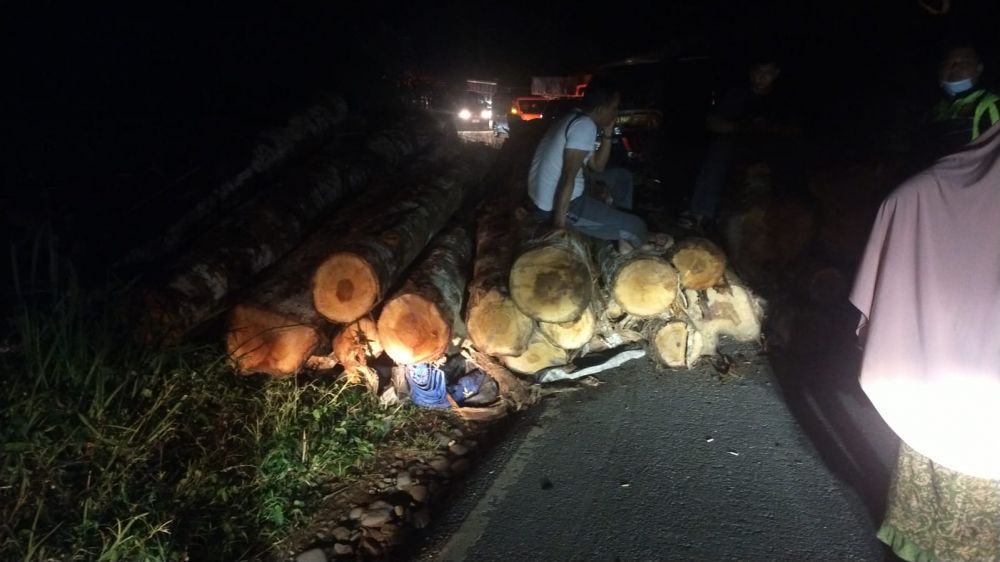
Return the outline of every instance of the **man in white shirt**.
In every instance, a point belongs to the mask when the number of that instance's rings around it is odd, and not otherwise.
[[[633,187],[631,173],[624,169],[606,169],[611,150],[611,138],[621,96],[613,85],[596,80],[588,86],[579,108],[555,122],[545,134],[535,152],[529,176],[528,190],[538,216],[544,220],[551,220],[555,227],[565,229],[568,225],[586,235],[603,240],[623,240],[636,247],[645,243],[647,236],[645,223],[638,217],[619,209],[631,209]],[[609,193],[599,198],[585,192],[585,169],[594,181],[599,181],[607,185]],[[600,130],[601,141],[595,151]]]

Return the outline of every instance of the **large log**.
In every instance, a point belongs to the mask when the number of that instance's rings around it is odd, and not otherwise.
[[[374,135],[366,152],[349,163],[343,159],[343,148],[337,144],[328,145],[298,171],[274,185],[269,192],[251,202],[203,236],[182,260],[171,266],[161,288],[148,291],[146,307],[153,322],[152,330],[173,342],[219,311],[227,294],[250,285],[254,276],[297,246],[326,209],[364,188],[370,175],[393,168],[404,158],[436,140],[428,130],[434,130],[433,120],[428,119],[421,121],[405,121],[406,130],[389,130]],[[413,139],[407,142],[391,142],[407,132],[414,132]],[[355,173],[344,180],[347,171],[367,170],[364,174]]]
[[[532,336],[527,349],[524,353],[518,356],[507,356],[500,358],[504,365],[515,372],[532,375],[546,368],[567,364],[570,360],[569,353],[551,342],[539,331],[535,331]]]
[[[671,254],[671,262],[680,275],[680,284],[685,289],[701,290],[720,284],[723,280],[726,267],[726,256],[720,248],[709,240],[701,238],[688,238],[673,246]]]
[[[594,277],[588,242],[582,235],[566,230],[553,230],[541,229],[527,236],[524,247],[512,264],[509,280],[511,295],[515,303],[523,313],[540,321],[558,323],[576,321],[589,304],[593,293]]]
[[[265,279],[244,297],[243,301],[233,308],[228,319],[227,350],[241,373],[264,372],[278,375],[298,372],[311,352],[308,348],[329,343],[330,324],[313,306],[312,280],[314,271],[345,236],[343,226],[357,222],[357,217],[370,215],[381,199],[404,200],[426,190],[426,186],[442,181],[449,185],[455,182],[461,166],[453,166],[448,159],[442,165],[432,165],[426,162],[414,162],[396,177],[414,182],[409,189],[398,189],[399,182],[391,182],[348,205],[308,238],[304,243],[269,270]],[[454,161],[456,149],[448,149]]]
[[[130,253],[126,260],[132,262],[152,262],[174,252],[201,233],[209,229],[205,227],[221,220],[256,188],[262,188],[262,179],[273,175],[295,155],[327,142],[333,132],[340,128],[348,116],[348,108],[342,96],[323,95],[304,111],[291,117],[285,126],[270,129],[261,133],[251,150],[246,154],[246,160],[232,170],[232,175],[206,193],[203,185],[192,185],[187,194],[177,194],[178,187],[173,186],[173,196],[182,204],[187,203],[187,210],[161,235]],[[155,204],[157,199],[151,199],[147,204]]]
[[[390,288],[398,281],[403,271],[414,261],[430,240],[445,224],[462,203],[465,191],[480,178],[485,169],[485,163],[476,153],[464,151],[465,158],[451,161],[446,171],[436,176],[426,178],[407,189],[405,196],[382,205],[368,216],[358,221],[345,236],[331,238],[325,248],[319,248],[326,254],[312,273],[313,301],[317,310],[327,318],[336,322],[351,322],[370,312],[385,296]]]
[[[403,286],[385,302],[378,320],[378,333],[386,353],[398,364],[411,364],[438,359],[447,349],[455,325],[459,322],[472,254],[472,243],[468,230],[455,224],[439,234],[431,241],[424,260],[409,273]]]
[[[248,300],[232,308],[227,319],[226,348],[231,362],[240,374],[264,373],[276,376],[294,375],[301,370],[309,357],[326,350],[333,334],[333,326],[326,322],[316,313],[303,290],[306,282],[297,271],[297,262],[293,260],[284,263]]]
[[[475,263],[473,277],[469,285],[466,315],[466,326],[470,339],[479,351],[495,356],[519,355],[525,351],[534,328],[534,322],[517,307],[510,295],[508,281],[513,255],[514,228],[511,213],[499,205],[491,205],[481,211],[478,225]]]
[[[763,304],[730,269],[726,274],[724,284],[701,291],[686,290],[684,312],[703,339],[701,355],[713,355],[716,351],[718,342],[721,336],[728,336],[738,341],[753,341],[760,338],[763,313]]]
[[[658,255],[636,251],[623,255],[612,245],[604,245],[599,252],[599,262],[605,286],[611,297],[629,314],[641,317],[655,316],[667,312],[674,301],[678,290],[679,275],[671,264]]]

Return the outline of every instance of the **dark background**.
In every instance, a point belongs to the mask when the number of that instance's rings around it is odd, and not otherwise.
[[[672,57],[698,56],[717,61],[724,81],[739,80],[748,54],[763,49],[778,53],[783,65],[783,78],[802,109],[813,138],[847,154],[868,149],[885,131],[938,93],[933,64],[943,42],[954,38],[977,41],[991,70],[996,59],[1000,2],[956,0],[948,17],[931,17],[913,0],[866,2],[691,1],[616,2],[594,7],[578,2],[405,3],[358,2],[272,3],[105,3],[5,2],[2,33],[4,157],[2,169],[4,233],[18,243],[43,224],[58,232],[70,255],[80,258],[96,246],[126,246],[132,230],[139,230],[174,186],[218,183],[212,170],[233,155],[246,154],[260,130],[281,124],[320,90],[344,93],[352,107],[376,122],[398,98],[393,88],[399,76],[410,72],[452,82],[467,78],[497,79],[503,84],[527,87],[531,75],[589,72],[604,63],[649,52]],[[681,73],[666,78],[672,89],[703,87]]]

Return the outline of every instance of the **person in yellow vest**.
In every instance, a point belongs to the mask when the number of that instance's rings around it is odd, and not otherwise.
[[[948,50],[939,68],[939,82],[946,96],[932,109],[931,120],[938,155],[950,153],[976,139],[1000,119],[1000,111],[998,107],[1000,96],[980,86],[979,82],[983,71],[983,64],[976,50],[970,46],[956,46]]]

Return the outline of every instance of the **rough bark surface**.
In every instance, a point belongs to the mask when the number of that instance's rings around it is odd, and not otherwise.
[[[326,238],[326,245],[316,249],[326,254],[312,274],[313,299],[316,309],[326,317],[335,322],[351,322],[368,313],[380,302],[410,264],[414,261],[430,240],[447,222],[454,212],[461,206],[464,194],[484,173],[486,162],[481,151],[462,150],[462,157],[451,160],[445,168],[437,173],[418,178],[391,201],[379,205],[354,222],[350,231],[336,239]]]
[[[378,334],[386,352],[396,363],[411,364],[437,359],[446,351],[455,325],[459,322],[472,255],[472,241],[468,230],[459,225],[452,225],[431,240],[424,260],[409,273],[403,286],[386,301],[378,320]]]
[[[375,147],[349,161],[344,159],[343,149],[338,143],[325,147],[297,171],[274,183],[269,191],[246,205],[205,234],[183,258],[168,269],[167,279],[160,289],[148,291],[147,306],[157,332],[165,334],[173,342],[220,310],[223,300],[227,295],[250,284],[255,275],[271,265],[298,245],[324,211],[346,198],[354,195],[368,184],[369,175],[396,167],[403,160],[437,139],[429,132],[415,133],[415,140],[392,143],[403,132],[393,129],[375,134],[369,144]],[[432,121],[407,121],[404,126],[409,130],[433,129]],[[367,174],[357,174],[344,180],[345,171],[367,170]]]
[[[469,285],[469,297],[466,315],[466,324],[469,336],[478,350],[496,356],[519,355],[525,351],[534,328],[534,322],[518,309],[510,295],[508,280],[513,257],[514,233],[513,218],[509,210],[496,204],[481,210],[477,232],[476,254],[473,278]]]
[[[205,232],[205,222],[219,220],[230,212],[237,194],[246,191],[250,185],[276,170],[289,160],[293,154],[312,144],[319,144],[348,117],[348,107],[342,97],[328,94],[302,113],[292,117],[284,127],[271,129],[262,133],[256,143],[244,167],[232,177],[208,193],[198,193],[198,202],[183,215],[161,236],[131,253],[128,261],[151,261],[172,253],[188,242],[200,232]]]
[[[703,339],[702,354],[707,355],[715,354],[720,336],[727,336],[740,341],[754,341],[760,337],[763,312],[763,304],[743,283],[731,270],[726,273],[726,284],[700,291],[690,290],[685,291],[686,304],[684,312]]]

